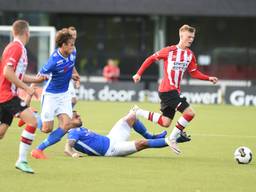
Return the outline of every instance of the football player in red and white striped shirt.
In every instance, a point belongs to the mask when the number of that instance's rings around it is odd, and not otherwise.
[[[169,127],[171,123],[176,111],[182,112],[182,115],[177,122],[168,139],[168,143],[173,151],[177,154],[179,154],[180,150],[177,145],[176,141],[177,137],[181,134],[190,121],[194,118],[195,114],[194,110],[190,106],[186,100],[186,98],[180,95],[180,83],[185,72],[188,71],[191,77],[203,80],[211,81],[213,84],[217,83],[218,79],[219,78],[206,75],[202,73],[198,70],[195,56],[189,48],[191,45],[195,37],[195,28],[188,25],[183,25],[179,30],[180,41],[177,45],[173,45],[166,47],[150,56],[145,60],[137,72],[133,77],[135,83],[139,82],[144,71],[152,64],[156,61],[160,60],[164,60],[164,73],[163,78],[159,86],[159,95],[161,102],[161,110],[162,114],[146,111],[136,107],[136,113],[164,127]]]
[[[13,23],[12,28],[12,33],[14,37],[13,41],[7,45],[2,55],[2,59],[0,63],[0,130],[0,139],[3,138],[8,128],[11,124],[14,116],[19,116],[27,125],[23,131],[21,136],[19,150],[19,157],[16,163],[16,168],[28,173],[34,173],[33,169],[27,164],[27,154],[30,147],[34,138],[37,125],[37,120],[33,114],[33,110],[29,109],[25,102],[18,97],[17,90],[19,88],[23,89],[29,96],[34,96],[34,89],[24,83],[38,83],[43,81],[45,77],[34,77],[26,75],[25,74],[28,62],[27,59],[27,54],[25,46],[28,42],[30,37],[29,26],[28,22],[23,20],[18,20]]]

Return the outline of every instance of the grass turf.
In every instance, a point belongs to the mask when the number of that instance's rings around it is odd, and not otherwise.
[[[194,105],[193,108],[197,111],[197,116],[186,130],[192,135],[192,141],[189,143],[181,144],[182,155],[176,156],[169,148],[159,149],[150,149],[140,152],[128,157],[107,158],[97,157],[85,157],[77,159],[73,159],[65,156],[63,152],[64,144],[66,139],[47,149],[48,160],[36,160],[29,157],[29,163],[37,173],[33,175],[26,174],[19,171],[14,168],[14,164],[16,160],[18,152],[19,137],[22,130],[16,126],[17,121],[13,122],[4,139],[0,143],[0,180],[1,192],[14,192],[23,191],[29,192],[84,191],[95,192],[102,191],[107,192],[120,191],[124,192],[129,191],[143,191],[202,192],[230,191],[234,192],[241,191],[245,192],[255,191],[256,183],[255,185],[256,177],[255,171],[256,165],[254,158],[249,165],[238,165],[233,158],[233,152],[239,146],[244,145],[250,148],[255,153],[256,128],[253,120],[256,116],[256,112],[255,107],[237,107],[221,105]],[[117,120],[124,115],[132,107],[134,103],[124,103],[90,102],[80,101],[75,109],[81,114],[85,126],[102,134],[107,134],[110,129]],[[157,133],[164,129],[144,120],[143,121],[152,133]],[[158,104],[138,103],[140,107],[158,112]],[[47,136],[38,131],[32,149]],[[131,139],[136,139],[141,138],[132,131]],[[34,107],[39,108],[38,103],[33,103]],[[180,116],[177,113],[175,120]]]

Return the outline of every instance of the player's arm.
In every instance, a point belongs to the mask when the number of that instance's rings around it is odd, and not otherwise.
[[[133,77],[134,82],[136,83],[140,81],[142,75],[146,69],[156,61],[161,60],[159,59],[164,59],[167,55],[169,51],[169,47],[166,47],[150,56],[147,58],[146,59],[141,66],[137,72]]]
[[[210,81],[214,84],[216,84],[218,80],[218,79],[217,77],[209,76],[205,74],[204,74],[197,69],[196,70],[189,72],[191,77],[194,78],[202,80],[206,80]]]
[[[6,79],[12,83],[16,85],[16,87],[23,89],[27,94],[32,96],[34,93],[34,89],[30,87],[23,82],[19,79],[18,78],[15,73],[13,68],[14,67],[10,65],[6,65],[4,68],[4,69],[3,73]]]
[[[150,65],[156,61],[158,60],[156,59],[155,55],[156,54],[152,55],[147,58],[146,59],[141,66],[137,72],[133,77],[134,82],[136,83],[140,81],[141,79],[141,77],[144,72]]]
[[[205,74],[198,70],[195,56],[193,55],[192,59],[188,67],[189,73],[192,78],[194,78],[202,80],[206,80],[210,81],[214,84],[216,84],[218,80],[218,78],[217,77],[209,76]]]
[[[50,57],[47,62],[47,64],[46,62],[40,70],[37,76],[42,76],[46,78],[48,78],[51,73],[52,73],[56,66],[56,61],[53,61],[55,60],[51,57]]]
[[[75,88],[79,88],[80,86],[80,76],[78,72],[74,66],[72,74],[72,78],[75,82]]]
[[[24,101],[28,107],[29,106],[30,106],[33,95],[27,95],[24,100]],[[37,89],[35,84],[33,83],[29,85],[31,86],[30,87],[35,90],[35,93],[34,95],[37,99],[39,96],[36,91],[36,89]]]
[[[71,139],[68,139],[65,145],[64,153],[69,156],[74,157],[72,158],[82,157],[82,156],[81,154],[74,150],[74,146],[76,141]]]
[[[46,80],[47,80],[47,76],[42,75],[38,75],[34,76],[28,75],[25,74],[23,78],[23,82],[28,83],[41,83]]]

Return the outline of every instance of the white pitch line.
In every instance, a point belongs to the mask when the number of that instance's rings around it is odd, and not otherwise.
[[[207,137],[223,137],[238,138],[256,138],[256,135],[232,135],[218,134],[202,134],[198,133],[200,134],[194,133],[196,134],[191,134],[192,136]]]

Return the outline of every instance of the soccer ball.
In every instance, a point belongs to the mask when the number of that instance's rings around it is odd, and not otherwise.
[[[252,153],[250,149],[248,147],[242,146],[243,147],[239,147],[235,150],[234,155],[234,159],[240,164],[247,164],[251,162],[252,158]]]

